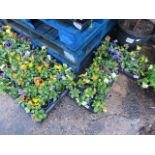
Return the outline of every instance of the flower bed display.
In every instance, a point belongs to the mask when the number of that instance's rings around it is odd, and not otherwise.
[[[49,55],[47,54],[45,46],[41,49],[37,48],[33,48],[30,41],[25,37],[18,36],[18,34],[11,32],[11,26],[1,26],[0,33],[0,71],[1,69],[0,78],[0,89],[1,91],[9,94],[17,99],[18,103],[24,108],[26,112],[31,114],[33,119],[38,122],[39,122],[45,119],[50,108],[51,110],[60,98],[67,93],[67,89],[71,88],[74,78],[74,74],[72,73],[70,68],[68,68],[66,64],[62,65],[55,60]]]
[[[120,46],[117,44],[117,40],[114,40],[110,42],[110,38],[108,37],[107,36],[106,41],[100,48],[101,49],[100,51],[102,51],[102,49],[104,49],[108,52],[104,52],[104,56],[105,58],[110,57],[114,57],[119,66],[119,71],[123,73],[129,77],[134,79],[138,79],[144,76],[146,70],[148,65],[148,61],[147,57],[142,54],[141,53],[141,47],[137,46],[136,50],[132,51],[129,52],[128,45]]]
[[[129,52],[127,45],[121,46],[118,45],[116,40],[110,41],[110,37],[106,37],[98,49],[94,52],[95,56],[92,63],[83,74],[76,76],[66,64],[62,64],[58,62],[49,55],[47,54],[46,47],[38,48],[33,46],[28,38],[20,36],[16,33],[12,32],[10,26],[4,26],[0,23],[0,92],[4,92],[16,99],[18,103],[25,111],[31,115],[34,121],[40,122],[47,117],[47,113],[51,111],[59,101],[68,91],[71,98],[75,100],[77,104],[84,107],[93,112],[106,112],[107,110],[105,103],[105,99],[111,96],[109,93],[113,83],[117,78],[119,71],[134,79],[138,79],[142,77],[146,77],[138,81],[144,86],[142,87],[153,87],[155,91],[155,66],[150,66],[150,69],[146,72],[148,59],[140,52],[141,48],[138,46],[136,50]]]
[[[71,98],[75,99],[75,100],[78,104],[83,106],[91,111],[95,112],[99,112],[101,111],[105,112],[107,111],[106,106],[104,101],[107,96],[109,92],[109,89],[113,82],[117,79],[118,71],[118,65],[114,57],[106,57],[106,50],[104,47],[106,43],[106,40],[99,48],[96,52],[95,50],[95,59],[94,57],[93,62],[91,65],[86,71],[84,74],[80,74],[79,77],[78,81],[77,81],[75,86],[72,90],[71,88],[70,94]]]

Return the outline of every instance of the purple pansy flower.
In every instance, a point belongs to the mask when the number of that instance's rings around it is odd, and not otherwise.
[[[115,54],[115,52],[114,51],[110,49],[111,50],[108,50],[110,55],[114,56]]]
[[[58,73],[56,75],[57,78],[60,78],[61,75]]]
[[[107,68],[105,66],[101,66],[101,70],[105,70]]]
[[[21,89],[18,90],[19,95],[23,95],[24,93],[25,92]]]
[[[35,47],[36,46],[32,45],[32,49],[35,49]]]
[[[8,41],[5,41],[5,45],[8,47],[12,46],[10,45],[12,44]]]
[[[115,55],[119,55],[119,51],[117,49],[115,52]]]
[[[4,78],[5,74],[4,73],[0,73],[0,78]]]
[[[123,58],[120,56],[118,55],[115,57],[117,62],[121,61]]]
[[[111,45],[116,45],[118,43],[118,39],[117,41],[116,39],[111,42],[113,44]]]
[[[25,40],[28,40],[28,37],[27,36],[23,36],[24,41]]]
[[[120,56],[116,55],[118,56],[115,57],[117,62],[119,62],[121,60]]]
[[[55,86],[51,86],[50,89],[51,90],[55,90],[56,87]]]
[[[107,73],[110,74],[113,72],[109,70],[108,69]]]
[[[59,80],[63,83],[64,83],[64,80],[63,79]]]

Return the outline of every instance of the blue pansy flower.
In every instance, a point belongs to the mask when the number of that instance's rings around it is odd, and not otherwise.
[[[5,46],[10,47],[11,45],[12,44],[8,41],[5,41]]]

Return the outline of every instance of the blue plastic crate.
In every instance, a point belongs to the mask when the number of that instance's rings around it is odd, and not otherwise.
[[[84,31],[82,32],[72,26],[73,25],[63,24],[65,23],[60,21],[62,20],[51,19],[33,20],[27,19],[24,19],[20,20],[16,20],[18,23],[23,25],[32,30],[37,32],[38,33],[43,33],[41,34],[47,33],[48,35],[48,30],[53,29],[54,32],[55,30],[54,37],[51,38],[53,39],[59,38],[59,39],[63,44],[66,48],[68,48],[73,51],[76,51],[83,46],[83,45],[88,43],[89,42],[90,42],[91,37],[94,37],[98,31],[100,31],[106,25],[110,23],[110,20],[106,19],[99,20],[95,20],[93,21],[91,26]]]
[[[70,67],[71,66],[74,72],[78,72],[84,64],[85,63],[87,63],[87,56],[88,58],[91,54],[92,56],[92,51],[96,48],[97,48],[100,43],[102,39],[109,31],[113,26],[115,22],[116,21],[107,20],[106,25],[104,21],[100,20],[101,24],[103,22],[104,24],[102,25],[102,29],[97,30],[95,34],[90,36],[89,37],[88,41],[84,43],[75,51],[68,48],[62,43],[57,35],[56,29],[51,29],[49,30],[47,26],[45,31],[45,29],[42,30],[40,26],[39,25],[35,26],[35,31],[27,25],[26,25],[22,23],[18,20],[6,20],[8,25],[9,24],[12,25],[13,28],[18,32],[29,37],[34,45],[39,46],[46,45],[48,48],[48,52],[54,57],[63,63],[67,63]],[[38,32],[37,29],[40,28],[40,29]]]
[[[87,44],[90,40],[90,38],[94,36],[96,33],[102,29],[104,25],[108,24],[111,21],[107,19],[100,21],[96,20],[93,23],[92,21],[92,25],[84,31],[82,32],[76,29],[72,26],[70,25],[66,25],[59,20],[48,19],[44,19],[40,21],[42,21],[50,26],[56,28],[54,29],[58,30],[58,34],[61,42],[62,41],[65,45],[66,47],[74,51],[75,51],[83,46],[83,44]]]

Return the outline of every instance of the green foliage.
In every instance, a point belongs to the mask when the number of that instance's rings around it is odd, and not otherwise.
[[[78,89],[75,88],[70,91],[71,97],[72,98],[79,98],[80,92]]]
[[[141,83],[142,88],[145,88],[152,87],[154,92],[155,92],[155,65],[150,65],[148,69],[145,74],[145,77],[144,78],[139,80],[140,85]]]
[[[40,122],[47,118],[47,115],[44,110],[38,110],[40,111],[36,111],[33,116],[35,122]]]
[[[26,112],[34,115],[37,121],[39,121],[46,118],[43,107],[43,105],[47,104],[46,101],[49,100],[52,102],[56,101],[61,93],[66,89],[71,88],[74,80],[74,75],[71,70],[66,64],[61,64],[59,63],[49,55],[47,53],[45,47],[39,48],[32,48],[31,42],[25,37],[19,36],[15,33],[11,31],[11,26],[3,26],[0,30],[0,71],[3,70],[4,74],[10,79],[2,78],[0,76],[0,91],[7,93],[14,97],[18,97],[18,89],[15,87],[14,82],[22,91],[23,89],[23,94],[16,101],[24,108]]]

